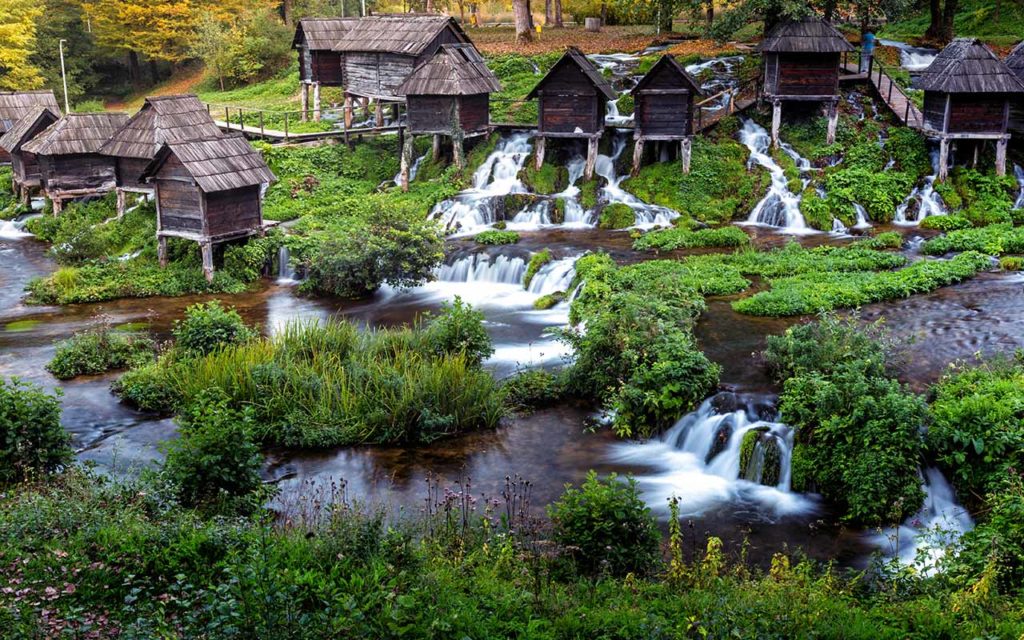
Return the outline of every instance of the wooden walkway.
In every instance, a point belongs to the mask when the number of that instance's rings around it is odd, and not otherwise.
[[[867,74],[861,73],[857,65],[852,63],[845,65],[844,69],[848,74],[842,79],[850,79],[869,80],[880,96],[897,118],[901,124],[919,130],[923,130],[924,126],[923,114],[899,85],[884,70],[882,64],[874,63]]]
[[[262,139],[272,143],[281,143],[285,142],[296,143],[314,141],[333,138],[345,138],[346,132],[341,129],[333,129],[325,131],[311,132],[288,132],[247,124],[229,123],[222,120],[215,120],[215,124],[225,132],[241,132],[247,137],[253,139]],[[404,127],[395,125],[380,127],[351,128],[347,132],[347,136],[354,136],[396,134]]]

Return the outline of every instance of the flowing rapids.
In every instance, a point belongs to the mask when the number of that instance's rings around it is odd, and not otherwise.
[[[899,225],[914,225],[918,224],[927,217],[937,215],[946,215],[948,211],[941,198],[934,188],[934,184],[937,179],[939,170],[938,151],[934,150],[930,153],[934,173],[925,178],[923,185],[914,188],[905,200],[897,207],[894,218],[893,223]]]
[[[800,210],[800,195],[792,193],[783,168],[770,156],[769,149],[771,141],[770,136],[766,130],[751,120],[745,120],[739,135],[741,141],[750,151],[749,164],[756,164],[768,170],[771,178],[771,185],[767,194],[755,206],[745,223],[775,227],[786,233],[801,234],[811,232]],[[790,154],[795,156],[795,150]]]

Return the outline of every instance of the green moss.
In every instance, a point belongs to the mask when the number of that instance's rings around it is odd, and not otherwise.
[[[566,207],[565,200],[561,198],[555,198],[552,203],[551,219],[554,224],[562,224],[565,219],[565,209]]]
[[[41,320],[21,320],[8,323],[4,326],[4,331],[9,332],[23,332],[28,331],[41,324]]]
[[[517,243],[520,239],[519,234],[514,231],[488,230],[476,235],[474,239],[477,243],[487,245],[504,245]]]
[[[746,477],[747,470],[753,457],[756,445],[763,433],[767,431],[767,428],[758,428],[749,430],[745,433],[741,442],[739,468],[742,477]]]
[[[565,292],[555,292],[539,297],[533,304],[534,308],[540,310],[545,310],[555,306],[564,300],[566,296]]]
[[[520,172],[519,177],[532,192],[544,195],[551,195],[562,191],[568,186],[568,172],[566,167],[545,163],[539,171],[535,168],[535,163],[531,157]]]
[[[1006,271],[1020,271],[1024,266],[1024,257],[1018,256],[1005,256],[1000,258],[999,263],[1000,268]]]
[[[608,205],[603,208],[600,214],[598,226],[602,229],[621,229],[633,226],[636,222],[635,211],[627,205],[620,203],[614,203]]]
[[[580,200],[582,207],[586,210],[592,210],[597,206],[598,200],[598,193],[599,185],[597,177],[590,180],[582,182],[578,186],[580,190]]]
[[[628,93],[621,96],[617,101],[619,114],[623,116],[627,116],[633,114],[635,107],[635,101],[632,93]]]
[[[532,255],[527,267],[523,282],[524,289],[528,289],[533,278],[541,268],[553,259],[550,249],[546,248]]]

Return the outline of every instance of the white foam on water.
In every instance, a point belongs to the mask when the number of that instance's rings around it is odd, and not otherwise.
[[[787,178],[783,168],[771,157],[769,150],[771,141],[770,136],[765,129],[751,120],[745,120],[739,135],[740,140],[750,151],[749,165],[756,164],[768,170],[771,178],[771,185],[768,192],[755,206],[744,224],[774,227],[785,233],[796,234],[806,234],[816,232],[807,226],[800,209],[801,196],[790,191]],[[799,156],[791,147],[786,151],[786,144],[782,149],[789,154]]]
[[[914,188],[908,197],[897,207],[892,224],[910,226],[919,224],[926,217],[938,215],[946,215],[948,211],[939,195],[933,187],[938,176],[939,164],[938,151],[932,150],[931,155],[933,173],[925,178],[923,184]],[[908,213],[910,206],[916,202],[917,206],[915,214],[911,217]]]
[[[625,149],[627,140],[625,136],[617,135],[613,142],[612,156],[599,154],[595,166],[595,172],[606,180],[607,184],[602,188],[601,192],[609,204],[622,203],[633,209],[636,219],[635,228],[647,228],[670,225],[674,219],[678,217],[680,213],[668,208],[646,203],[621,188],[620,184],[626,176],[618,176],[616,170],[616,164]]]

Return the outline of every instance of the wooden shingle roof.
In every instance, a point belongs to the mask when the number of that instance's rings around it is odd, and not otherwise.
[[[1004,63],[985,45],[977,39],[969,38],[959,38],[948,44],[914,82],[915,89],[948,93],[1024,93],[1024,85]]]
[[[333,50],[340,52],[358,52],[391,53],[412,56],[419,56],[433,40],[444,30],[450,28],[461,42],[470,43],[469,39],[455,20],[450,17],[438,15],[406,15],[385,15],[364,17],[346,25],[347,29],[343,37],[334,45]]]
[[[46,106],[36,106],[16,122],[13,127],[0,137],[0,147],[10,153],[16,152],[22,145],[28,141],[31,132],[41,126],[49,126],[60,118],[60,113]]]
[[[158,173],[166,160],[173,155],[181,163],[188,174],[204,192],[209,193],[276,182],[276,178],[266,164],[260,152],[253,148],[242,134],[202,140],[170,141],[164,144],[143,172],[143,179],[147,181]]]
[[[398,96],[413,95],[472,95],[501,91],[501,84],[474,47],[469,44],[445,44],[428,61],[418,66],[398,88],[396,92]]]
[[[100,150],[104,155],[151,160],[164,142],[171,141],[221,137],[222,133],[203,104],[194,94],[147,97],[142,107]]]
[[[664,54],[638,82],[632,91],[634,95],[639,91],[644,89],[658,73],[667,68],[671,72],[680,76],[689,84],[691,89],[695,95],[703,95],[700,83],[690,74],[685,69],[672,55]]]
[[[577,47],[569,46],[565,53],[551,68],[548,72],[537,84],[525,98],[529,100],[535,98],[543,87],[563,65],[576,65],[594,87],[609,100],[616,100],[618,96],[608,81],[597,68]]]
[[[0,134],[4,133],[14,126],[16,122],[39,106],[48,107],[59,114],[60,110],[53,92],[49,90],[41,91],[7,92],[0,92]]]
[[[316,50],[331,51],[336,44],[342,40],[349,28],[360,20],[357,18],[305,18],[298,21],[291,48],[299,48],[304,42],[310,50]]]
[[[810,17],[802,20],[786,22],[777,25],[755,49],[763,53],[840,53],[854,50],[853,46],[831,25],[816,17]]]
[[[1004,60],[1004,64],[1016,75],[1018,79],[1024,82],[1024,41],[1017,44],[1007,57]]]
[[[64,116],[23,146],[23,150],[38,155],[61,155],[97,153],[102,146],[109,140],[114,133],[128,122],[128,114],[111,112],[102,112],[98,113],[71,113]]]

